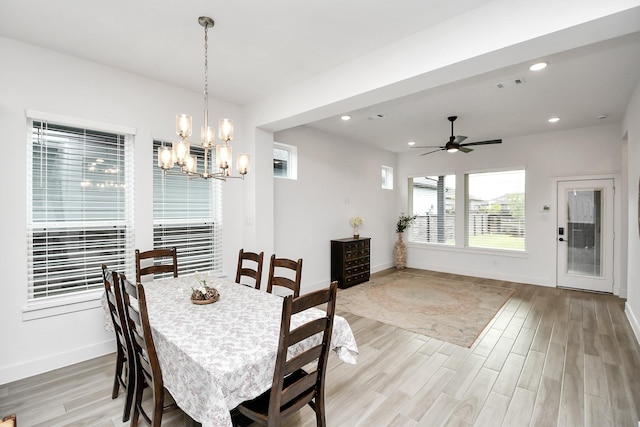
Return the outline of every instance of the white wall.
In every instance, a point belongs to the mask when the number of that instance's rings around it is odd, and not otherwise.
[[[628,190],[627,194],[628,210],[628,236],[626,255],[628,260],[627,273],[628,290],[625,310],[639,342],[640,342],[640,261],[640,214],[639,209],[640,195],[640,84],[639,82],[626,112],[624,129],[627,133],[627,158]]]
[[[0,37],[0,56],[3,64],[0,70],[0,125],[2,132],[0,143],[5,153],[10,153],[10,159],[0,168],[3,208],[1,212],[0,231],[3,237],[0,255],[3,278],[0,287],[0,298],[3,308],[0,312],[0,340],[6,348],[0,352],[0,384],[114,351],[113,336],[103,330],[103,315],[97,300],[81,311],[23,322],[23,309],[27,303],[26,165],[27,145],[26,109],[81,119],[136,128],[135,147],[135,217],[136,247],[152,248],[152,138],[173,139],[176,112],[188,112],[194,115],[194,127],[200,125],[198,119],[203,108],[201,95],[96,64],[17,42]],[[243,229],[240,215],[234,213],[242,203],[243,184],[240,180],[224,183],[224,202],[225,248],[225,270],[234,272]],[[237,131],[234,143],[236,153],[246,151],[242,145],[242,111],[238,106],[211,101],[210,110],[213,120],[223,116],[236,119]]]
[[[381,165],[396,167],[396,154],[343,140],[307,127],[298,127],[274,134],[276,141],[296,146],[298,157],[298,180],[291,180],[274,178],[275,232],[275,252],[278,257],[303,258],[302,292],[328,286],[330,279],[330,239],[349,238],[353,233],[349,218],[360,215],[364,220],[364,225],[359,228],[361,237],[371,237],[371,271],[375,272],[392,266],[392,251],[395,234],[396,207],[397,179],[393,190],[381,189]]]
[[[605,125],[595,127],[512,138],[504,140],[502,144],[480,147],[468,154],[440,152],[421,157],[415,152],[405,153],[399,156],[398,165],[399,176],[405,179],[409,176],[451,174],[461,176],[465,173],[487,171],[504,168],[526,168],[526,213],[527,223],[526,253],[510,255],[488,251],[481,251],[462,248],[445,248],[432,244],[409,243],[407,264],[412,267],[550,286],[556,286],[556,180],[561,177],[607,175],[617,177],[616,184],[621,185],[621,152],[622,144],[619,125]],[[625,294],[625,284],[619,282],[621,245],[616,241],[618,258],[615,268],[614,292]],[[399,210],[407,206],[408,186],[400,184]],[[616,209],[616,233],[627,228],[620,223],[620,209]],[[551,211],[543,212],[543,205],[550,205]],[[457,191],[462,190],[462,183],[459,178]],[[457,210],[463,209],[463,203],[457,203]],[[464,193],[458,193],[458,202]]]

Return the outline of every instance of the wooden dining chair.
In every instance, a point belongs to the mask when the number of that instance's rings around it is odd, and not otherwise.
[[[283,258],[276,258],[275,254],[271,256],[267,287],[267,293],[273,293],[274,287],[282,287],[290,289],[293,293],[294,298],[300,296],[300,288],[302,269],[302,259],[294,260]]]
[[[0,423],[0,427],[17,427],[17,416],[14,414],[3,417]]]
[[[134,380],[135,366],[130,339],[119,282],[118,273],[109,269],[105,264],[102,264],[102,269],[106,298],[109,311],[115,333],[116,348],[116,362],[113,387],[112,392],[112,399],[118,398],[120,386],[122,386],[126,393],[123,417],[123,423],[129,420],[130,416],[135,386]]]
[[[173,278],[178,277],[177,250],[175,247],[168,249],[157,249],[141,252],[137,249],[135,250],[136,266],[136,282],[141,284],[141,277],[149,274],[164,273],[173,273]],[[141,267],[141,261],[148,259],[153,259],[153,265],[145,267]],[[171,263],[166,263],[167,259],[170,259]]]
[[[333,281],[328,289],[313,292],[295,299],[291,295],[284,298],[279,341],[272,388],[255,399],[241,403],[232,413],[234,420],[244,416],[264,426],[277,426],[307,404],[316,412],[316,423],[318,427],[326,427],[324,385],[334,319],[337,291],[337,282]],[[325,315],[291,329],[291,319],[294,314],[322,304],[326,306]],[[321,334],[321,340],[314,346],[292,358],[287,359],[287,354],[290,347],[317,334]]]
[[[264,252],[256,253],[250,252],[246,252],[242,249],[240,249],[238,257],[238,262],[235,282],[240,284],[243,277],[248,277],[254,280],[254,285],[255,289],[260,289],[261,281]]]
[[[163,413],[178,408],[169,392],[164,388],[162,374],[157,355],[148,316],[145,292],[142,284],[134,284],[127,280],[124,274],[120,274],[120,282],[128,327],[135,359],[135,392],[133,404],[133,412],[131,416],[131,426],[137,426],[140,414],[149,426],[157,427],[161,425]],[[152,409],[148,413],[142,405],[143,397],[143,392],[148,387],[152,393]]]

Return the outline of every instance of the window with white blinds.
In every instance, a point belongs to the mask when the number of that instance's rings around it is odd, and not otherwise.
[[[71,294],[75,295],[103,289],[101,266],[103,263],[119,271],[133,271],[134,240],[133,219],[132,135],[117,132],[99,131],[49,122],[32,118],[29,122],[31,134],[28,156],[28,299],[35,302]]]
[[[419,242],[436,243],[447,245],[455,245],[455,199],[456,179],[455,175],[444,175],[440,176],[427,176],[408,178],[411,190],[412,213],[417,216],[412,226],[409,241]]]
[[[525,170],[511,170],[506,171],[466,174],[467,202],[467,238],[469,247],[515,250],[524,252],[526,235],[525,218]]]
[[[222,272],[222,224],[221,181],[214,179],[191,178],[175,170],[165,174],[157,165],[157,156],[158,146],[171,144],[155,140],[153,144],[154,161],[153,166],[153,249],[177,247],[179,275],[198,271],[202,272],[207,271]],[[190,146],[191,154],[195,154],[199,159],[203,159],[204,151],[200,146]]]

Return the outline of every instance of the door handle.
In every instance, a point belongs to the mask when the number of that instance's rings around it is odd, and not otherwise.
[[[558,239],[561,242],[565,241],[565,239],[563,237],[561,237]],[[566,240],[568,242],[568,240]]]

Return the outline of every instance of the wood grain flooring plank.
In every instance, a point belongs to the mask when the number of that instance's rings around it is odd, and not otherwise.
[[[458,418],[471,425],[475,420],[480,412],[498,376],[498,372],[487,368],[481,368],[473,381],[461,399],[460,402],[453,412],[453,416]]]
[[[585,427],[614,427],[613,414],[606,398],[599,397],[587,394],[585,398]]]
[[[529,426],[536,399],[536,393],[522,388],[517,387],[515,391],[510,403],[502,425],[504,427],[512,427]]]
[[[493,392],[506,396],[511,397],[515,389],[518,380],[526,359],[526,357],[515,353],[510,353],[494,385]]]
[[[546,356],[546,353],[531,350],[526,359],[519,378],[517,385],[518,388],[523,388],[537,393],[537,391],[543,369]]]
[[[419,425],[435,427],[444,426],[454,409],[459,404],[459,400],[449,394],[441,393],[432,406],[419,421]]]
[[[543,377],[540,383],[536,399],[535,405],[531,422],[531,426],[540,427],[552,426],[557,424],[562,388],[562,382],[563,381],[547,377]]]
[[[513,345],[515,341],[514,339],[501,336],[485,362],[484,367],[498,371],[500,371],[510,352]]]
[[[502,337],[510,338],[514,340],[518,337],[524,323],[524,318],[513,316],[507,327],[505,329],[502,334]]]
[[[494,392],[491,392],[487,398],[474,424],[474,427],[493,427],[501,425],[505,417],[511,398]]]
[[[543,369],[542,376],[556,380],[561,381],[564,369],[565,361],[565,344],[562,345],[554,343],[550,343],[545,360],[545,365]]]
[[[528,354],[533,338],[535,334],[535,329],[531,329],[523,327],[513,345],[511,352],[525,356]]]
[[[436,353],[430,357],[414,372],[412,376],[404,380],[398,389],[409,396],[415,396],[417,393],[445,363],[447,356],[439,353]]]
[[[599,397],[604,398],[608,401],[609,396],[605,370],[604,365],[600,357],[588,354],[584,354],[584,389],[586,394]]]
[[[443,392],[460,399],[464,395],[477,374],[486,360],[486,358],[472,354],[469,355],[469,356],[459,368],[443,390]]]
[[[501,336],[502,332],[501,330],[490,328],[492,329],[487,330],[486,334],[478,341],[478,345],[473,348],[472,352],[477,355],[487,358],[496,345]]]
[[[424,415],[431,407],[448,383],[450,379],[454,376],[455,371],[442,367],[436,371],[436,372],[419,392],[415,396],[415,398],[404,403],[401,409],[401,413],[417,421],[421,420]]]

